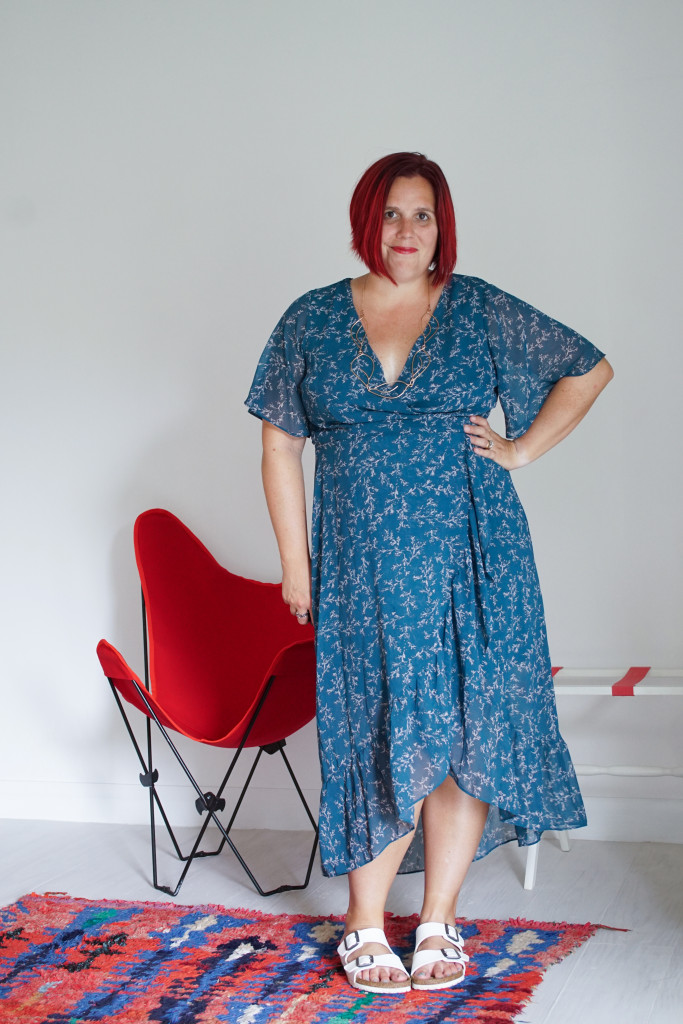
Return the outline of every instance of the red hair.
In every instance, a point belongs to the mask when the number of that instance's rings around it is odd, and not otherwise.
[[[448,184],[440,167],[420,153],[398,152],[384,157],[372,164],[363,174],[357,184],[350,203],[350,216],[352,232],[352,249],[372,273],[392,279],[385,268],[382,254],[381,241],[384,211],[387,197],[394,180],[399,177],[422,177],[431,185],[435,198],[435,213],[438,229],[438,239],[434,257],[433,283],[438,285],[445,282],[455,267],[457,252],[454,209]]]

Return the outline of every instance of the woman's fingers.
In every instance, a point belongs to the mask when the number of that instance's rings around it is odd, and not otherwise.
[[[290,613],[294,616],[300,625],[304,625],[310,621],[310,597],[300,594],[283,599],[289,606]]]
[[[298,573],[298,578],[292,579],[291,573],[285,572],[283,576],[282,591],[282,597],[284,602],[289,608],[291,614],[296,617],[298,623],[304,625],[310,621],[311,596],[310,581],[302,573]]]
[[[299,595],[298,597],[292,598],[288,601],[290,613],[294,616],[300,624],[306,624],[310,619],[310,600]]]
[[[497,463],[506,469],[511,470],[522,464],[514,441],[508,440],[494,431],[485,418],[472,415],[469,423],[464,424],[464,429],[470,440],[474,452],[478,455],[489,459]]]
[[[497,442],[505,441],[494,431],[483,417],[471,416],[470,423],[465,424],[464,429],[468,435],[473,446],[480,454],[487,453],[490,458],[491,453]]]

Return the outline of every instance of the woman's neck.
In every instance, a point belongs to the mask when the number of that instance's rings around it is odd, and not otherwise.
[[[370,307],[378,311],[385,311],[418,306],[433,310],[442,288],[431,285],[431,275],[422,275],[416,279],[395,284],[390,279],[370,273],[352,281],[354,298],[357,308],[362,309]]]

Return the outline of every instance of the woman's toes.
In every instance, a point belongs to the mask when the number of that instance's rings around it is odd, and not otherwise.
[[[432,964],[420,969],[415,973],[414,977],[420,980],[424,980],[431,977],[437,979],[444,979],[453,976],[457,976],[463,973],[463,966],[460,964],[439,960]],[[451,943],[446,942],[441,936],[433,936],[423,941],[419,946],[419,950],[435,950],[450,947]]]
[[[408,980],[407,972],[393,967],[379,966],[368,966],[356,975],[356,982],[377,985],[392,983],[404,983]],[[385,955],[391,952],[390,948],[381,944],[373,943],[366,943],[359,949],[354,951],[353,960],[366,956],[378,956]],[[354,962],[350,960],[346,962]]]
[[[391,970],[387,968],[376,968],[362,972],[358,976],[359,980],[376,984],[378,983],[395,982],[405,980],[405,975],[399,971]]]

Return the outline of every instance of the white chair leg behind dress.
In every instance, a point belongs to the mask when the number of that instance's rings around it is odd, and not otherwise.
[[[535,886],[539,852],[540,842],[527,848],[526,865],[524,881],[524,890],[532,890]],[[563,852],[569,852],[570,846],[568,833],[565,829],[564,831],[554,832],[559,841],[560,847]]]

